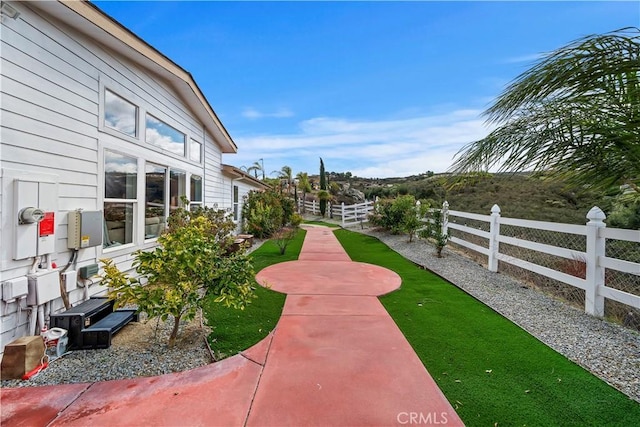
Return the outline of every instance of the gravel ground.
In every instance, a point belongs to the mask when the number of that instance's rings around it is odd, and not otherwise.
[[[490,272],[482,266],[445,247],[442,258],[436,258],[434,247],[424,241],[407,242],[407,237],[378,232],[368,228],[354,230],[376,237],[406,258],[434,272],[478,299],[524,329],[544,343],[640,403],[640,334],[616,324],[590,316],[579,310],[539,292],[508,276]]]
[[[554,349],[590,371],[640,403],[640,335],[622,327],[590,316],[563,303],[529,288],[522,283],[507,276],[490,272],[474,262],[446,248],[442,259],[434,256],[434,247],[422,241],[408,243],[405,236],[395,236],[366,229],[353,229],[378,238],[406,258],[438,274],[494,309]],[[17,387],[99,381],[157,375],[190,369],[210,363],[213,359],[204,338],[209,332],[200,328],[200,320],[182,326],[180,340],[172,350],[165,345],[171,323],[159,323],[154,320],[130,324],[114,337],[111,348],[103,350],[76,351],[56,360],[45,370],[29,381],[10,380],[2,382],[2,387]],[[259,247],[262,242],[257,242],[252,249]]]
[[[130,323],[113,337],[111,347],[107,349],[73,351],[53,361],[50,366],[28,381],[14,380],[2,380],[2,387],[17,387],[90,382],[130,378],[141,376],[152,376],[192,369],[210,363],[213,359],[205,341],[209,329],[200,327],[200,318],[182,326],[176,344],[172,349],[167,347],[168,337],[172,327],[172,321],[162,322],[152,320]]]
[[[191,369],[211,363],[214,359],[212,353],[205,341],[211,330],[202,324],[201,318],[197,316],[193,321],[182,325],[175,346],[168,349],[167,342],[173,324],[172,319],[162,323],[155,319],[130,323],[112,338],[112,345],[108,349],[72,351],[51,362],[50,366],[28,381],[14,380],[5,380],[1,382],[1,387],[19,387],[91,382],[131,378],[142,376],[154,376]],[[260,247],[263,241],[255,240],[250,252]]]

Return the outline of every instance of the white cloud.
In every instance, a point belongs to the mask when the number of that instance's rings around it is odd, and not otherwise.
[[[504,62],[507,63],[520,63],[524,62],[529,63],[533,63],[538,61],[546,55],[542,53],[535,53],[533,54],[527,54],[519,56],[507,58]]]
[[[293,112],[290,110],[285,108],[281,108],[273,112],[262,112],[252,107],[247,107],[242,111],[242,116],[249,119],[274,118],[286,118],[294,116]]]
[[[173,139],[171,135],[162,134],[156,129],[151,128],[147,126],[146,133],[146,142],[150,143],[163,149],[180,155],[184,155],[184,141],[177,141]]]
[[[288,134],[260,135],[236,138],[240,153],[225,161],[240,165],[252,164],[257,158],[265,158],[266,170],[275,170],[286,164],[292,167],[295,171],[306,171],[313,174],[317,169],[318,157],[323,157],[328,171],[350,171],[358,176],[373,177],[405,176],[430,171],[441,172],[446,171],[452,163],[453,158],[460,148],[470,142],[483,138],[493,129],[486,127],[480,110],[462,109],[443,114],[374,121],[362,120],[351,120],[347,118],[319,117],[306,120],[300,123],[298,132]]]

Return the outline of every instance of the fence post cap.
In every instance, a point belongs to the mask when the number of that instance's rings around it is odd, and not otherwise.
[[[500,207],[496,204],[494,204],[491,209],[491,213],[494,214],[499,214],[501,211]]]
[[[445,209],[449,207],[449,203],[446,201],[444,201],[443,204],[443,209]]]
[[[599,207],[595,206],[590,209],[590,210],[585,218],[589,219],[589,223],[602,223],[605,218],[606,220],[606,216],[604,213]]]

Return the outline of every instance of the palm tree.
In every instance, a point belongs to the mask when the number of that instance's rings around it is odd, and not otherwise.
[[[451,171],[460,173],[497,167],[499,171],[544,170],[575,183],[603,189],[624,183],[640,192],[640,29],[626,28],[602,35],[593,35],[582,38],[543,56],[538,63],[515,79],[484,114],[489,123],[499,126],[484,139],[469,144],[461,149]]]
[[[312,191],[310,182],[309,177],[307,172],[300,172],[295,176],[298,182],[297,186],[303,194],[302,199],[303,200],[302,211],[304,213],[306,209],[305,208],[304,202],[306,202],[306,194]]]
[[[287,193],[290,193],[291,186],[293,179],[292,171],[291,167],[285,165],[278,171],[273,171],[272,174],[276,174],[279,179],[282,180],[286,180],[286,183]]]
[[[257,161],[253,163],[253,165],[247,168],[247,173],[249,173],[253,172],[256,179],[258,178],[258,172],[262,172],[262,178],[264,181],[265,175],[263,163],[262,165],[260,161]]]

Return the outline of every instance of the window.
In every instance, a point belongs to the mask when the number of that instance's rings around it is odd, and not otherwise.
[[[234,185],[233,188],[233,220],[238,222],[239,218],[239,190],[238,186]]]
[[[202,177],[197,175],[191,175],[190,180],[190,197],[191,207],[194,208],[202,205]]]
[[[192,139],[190,141],[190,151],[189,156],[190,160],[198,162],[198,163],[202,163],[202,145],[198,142]]]
[[[151,115],[147,114],[145,123],[146,125],[146,129],[145,138],[146,142],[178,155],[185,156],[185,142],[186,138],[185,134],[179,131],[167,124]]]
[[[165,167],[147,163],[145,167],[145,239],[157,238],[164,230],[166,222],[166,191],[165,187],[166,181],[167,171]]]
[[[182,205],[181,198],[186,195],[186,173],[182,171],[176,170],[171,170],[170,175],[170,210],[171,212],[176,209]]]
[[[108,127],[130,136],[135,137],[137,136],[137,106],[127,101],[109,90],[105,90],[104,109],[104,125]]]
[[[134,234],[134,222],[137,191],[137,159],[106,150],[105,151],[105,183],[104,216],[104,238],[103,244],[104,248],[132,243]]]

